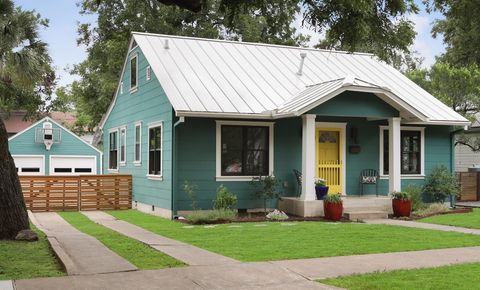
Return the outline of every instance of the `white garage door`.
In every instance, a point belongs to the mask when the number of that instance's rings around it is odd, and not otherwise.
[[[18,175],[44,175],[45,173],[44,156],[40,155],[12,155],[17,169]]]
[[[88,175],[97,174],[96,167],[96,156],[51,156],[50,161],[50,175]]]

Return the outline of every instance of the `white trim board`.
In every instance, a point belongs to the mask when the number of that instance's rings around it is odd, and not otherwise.
[[[425,179],[425,127],[417,127],[401,126],[400,129],[402,131],[420,131],[420,170],[421,168],[420,174],[401,174],[401,179]],[[383,173],[384,153],[384,140],[383,136],[384,130],[388,130],[388,126],[383,126],[379,126],[379,173],[380,179],[388,179],[390,175],[386,175]]]
[[[316,122],[315,125],[315,129],[319,128],[323,128],[330,129],[328,128],[337,129],[341,129],[342,146],[341,150],[342,156],[342,195],[346,195],[346,140],[346,129],[347,123],[339,122]],[[317,159],[315,155],[314,161],[316,165]],[[315,142],[315,149],[317,144]],[[314,141],[317,142],[317,140]]]
[[[221,125],[246,126],[257,126],[268,127],[269,129],[269,175],[273,175],[274,167],[274,122],[263,122],[241,121],[234,121],[216,120],[216,155],[215,159],[216,165],[216,181],[251,181],[254,176],[222,176],[221,173]]]

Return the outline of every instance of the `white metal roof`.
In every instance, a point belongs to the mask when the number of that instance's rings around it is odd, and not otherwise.
[[[264,44],[227,41],[142,33],[133,33],[133,37],[147,59],[176,112],[180,116],[210,114],[225,116],[266,117],[273,118],[291,114],[296,115],[303,113],[305,108],[324,98],[331,97],[330,93],[338,89],[367,91],[375,93],[401,111],[409,113],[412,121],[427,123],[450,124],[469,124],[468,120],[463,117],[421,88],[394,68],[376,59],[373,55]],[[301,75],[298,74],[301,57],[299,53],[306,53]]]

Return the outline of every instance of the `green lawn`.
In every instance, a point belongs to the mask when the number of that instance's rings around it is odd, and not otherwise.
[[[51,249],[45,235],[40,231],[32,226],[32,229],[38,234],[39,240],[34,242],[14,241],[0,240],[0,280],[21,279],[44,277],[63,276],[64,274],[61,267]]]
[[[185,264],[148,246],[140,242],[120,234],[101,225],[95,223],[82,214],[77,212],[61,212],[60,215],[69,223],[79,230],[97,239],[110,249],[130,262],[140,269],[157,269],[181,266]]]
[[[421,222],[439,224],[456,226],[470,228],[475,228],[480,229],[480,209],[474,209],[472,212],[468,213],[449,214],[439,215],[434,216],[426,218],[420,220]]]
[[[480,246],[480,236],[448,232],[382,225],[371,225],[359,223],[344,223],[308,222],[286,223],[281,222],[228,224],[212,226],[191,226],[150,215],[134,210],[126,211],[109,211],[111,215],[161,235],[186,242],[211,251],[243,261],[261,261],[350,255],[361,254],[420,250],[441,248],[475,246]]]
[[[468,290],[473,289],[477,289],[480,284],[480,263],[475,263],[471,264],[465,264],[432,268],[386,272],[362,275],[358,275],[332,279],[320,280],[319,282],[335,286],[353,290],[375,290],[380,289],[397,290],[405,290],[410,289],[414,290],[441,289],[454,289],[459,290],[463,289]]]

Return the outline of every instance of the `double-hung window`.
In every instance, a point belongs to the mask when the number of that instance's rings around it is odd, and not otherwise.
[[[126,159],[126,127],[122,127],[120,130],[120,163],[121,165],[125,165]]]
[[[130,91],[133,91],[137,89],[138,83],[138,57],[136,54],[130,58]]]
[[[134,139],[134,163],[141,163],[141,123],[137,123],[135,124]]]
[[[149,126],[149,134],[148,139],[149,137],[148,148],[148,175],[153,176],[162,177],[162,140],[163,142],[162,133],[162,123],[157,124],[153,124]]]
[[[270,174],[273,170],[273,123],[242,122],[218,121],[217,124],[217,179],[229,180],[227,179],[237,180],[246,179],[250,180],[252,176],[265,176]]]
[[[115,131],[111,131],[109,134],[109,169],[113,169],[114,170],[118,169],[118,165],[117,161],[118,155],[118,132],[116,129]]]
[[[401,130],[400,146],[401,174],[405,176],[424,176],[424,128],[420,127],[402,127]],[[381,175],[389,175],[389,134],[388,127],[381,127],[380,133],[381,149],[381,157],[380,155],[381,163]]]

